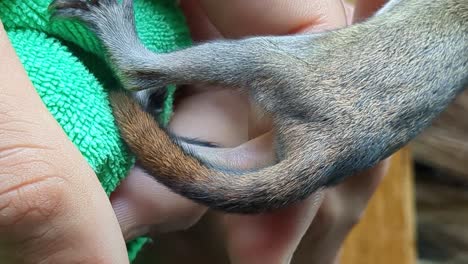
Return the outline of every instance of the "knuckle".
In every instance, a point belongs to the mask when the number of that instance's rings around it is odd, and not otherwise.
[[[61,178],[50,176],[46,176],[41,178],[19,184],[14,186],[5,193],[0,194],[0,228],[8,228],[17,225],[23,225],[28,223],[39,224],[47,221],[56,216],[62,211],[60,206],[63,201],[62,197],[64,196],[62,187],[63,181]]]
[[[66,180],[60,173],[59,169],[54,166],[50,163],[40,158],[41,151],[24,148],[13,148],[9,150],[10,155],[6,158],[0,158],[0,230],[7,230],[13,226],[22,226],[23,224],[32,223],[32,226],[40,225],[41,222],[45,222],[63,212],[63,206],[67,198],[67,194],[68,184]]]
[[[338,221],[340,221],[339,217],[340,215],[340,209],[335,200],[333,199],[325,199],[322,204],[322,205],[319,209],[314,220],[316,223],[317,221],[319,225],[326,227],[330,227],[336,225]]]

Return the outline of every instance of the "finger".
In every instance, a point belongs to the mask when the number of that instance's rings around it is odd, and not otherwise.
[[[201,156],[207,161],[222,167],[237,169],[249,169],[262,167],[274,164],[275,158],[273,147],[273,133],[270,131],[271,127],[268,117],[262,118],[250,115],[249,106],[245,96],[237,94],[227,90],[212,90],[209,88],[205,90],[199,89],[198,93],[187,98],[176,106],[176,114],[172,120],[170,127],[173,132],[181,136],[192,137],[202,140],[213,142],[227,148],[215,148],[192,145],[189,146],[193,151]],[[253,127],[249,124],[255,124]]]
[[[340,184],[328,190],[325,195],[325,199],[322,207],[320,208],[318,216],[322,216],[325,218],[316,221],[322,221],[322,223],[328,223],[328,227],[333,228],[337,226],[343,227],[339,231],[346,232],[353,227],[360,219],[370,199],[376,190],[388,170],[389,164],[389,159],[388,159],[381,162],[374,167],[346,179]]]
[[[356,223],[359,221],[367,205],[370,198],[385,174],[388,166],[388,161],[384,161],[375,167],[364,172],[349,178],[339,185],[326,191],[323,202],[317,214],[305,236],[302,244],[297,253],[299,258],[307,257],[313,259],[319,263],[330,263],[337,258],[338,254],[343,242]],[[313,247],[313,252],[307,246],[317,241],[321,241]]]
[[[211,22],[224,37],[235,38],[251,35],[263,35],[267,34],[278,35],[282,35],[313,30],[325,30],[347,25],[343,5],[341,0],[331,0],[327,1],[315,0],[307,0],[287,1],[281,0],[261,1],[239,0],[224,1],[210,0],[199,0],[202,9]]]
[[[383,178],[386,174],[389,168],[390,158],[389,158],[377,164],[375,167],[364,171],[347,179],[341,184],[335,187],[337,193],[339,193],[342,197],[340,198],[356,206],[360,204],[359,208],[362,208],[366,206],[368,201],[379,185]]]
[[[193,40],[197,42],[201,42],[206,41],[212,39],[218,39],[222,37],[222,35],[211,22],[204,11],[201,7],[198,1],[192,0],[180,0],[180,6],[186,18],[186,21],[190,30],[191,36]]]
[[[111,198],[114,209],[126,239],[130,239],[136,236],[141,235],[150,230],[154,232],[166,232],[187,228],[196,222],[206,212],[206,208],[173,193],[158,183],[137,167],[122,183]],[[171,121],[170,126],[171,131],[181,136],[191,137],[218,143],[224,146],[236,146],[247,140],[246,112],[239,111],[241,105],[246,103],[242,99],[227,91],[216,91],[212,92],[202,93],[187,97],[176,106],[176,112]]]
[[[96,176],[79,152],[67,138],[57,123],[49,113],[35,91],[7,38],[5,31],[0,26],[0,123],[0,255],[3,261],[13,263],[129,263],[123,238],[109,202]]]
[[[226,238],[228,253],[232,264],[261,264],[265,263],[278,264],[290,263],[289,262],[301,239],[307,230],[319,207],[323,198],[323,192],[319,191],[304,201],[290,207],[267,214],[252,216],[230,215],[219,216],[222,218],[223,228]]]
[[[207,90],[198,93],[186,98],[176,105],[175,114],[171,120],[170,126],[170,130],[180,136],[195,138],[206,141],[213,142],[225,147],[235,147],[249,140],[249,129],[248,125],[249,111],[249,106],[245,96],[233,92],[228,90],[216,90],[208,88]]]
[[[237,147],[231,148],[215,148],[192,145],[191,144],[190,149],[199,155],[203,157],[203,160],[209,163],[220,167],[241,170],[271,166],[274,162],[276,160],[272,142],[273,140],[273,133],[268,132],[245,143]]]
[[[354,11],[355,6],[349,2],[345,0],[341,0],[343,1],[343,5],[346,17],[347,25],[351,25],[353,23]]]
[[[111,199],[113,207],[120,224],[123,233],[126,240],[130,240],[138,236],[144,235],[148,233],[161,233],[186,229],[196,223],[206,211],[206,208],[170,191],[165,187],[154,180],[154,178],[147,174],[141,169],[136,166],[112,195]]]
[[[355,9],[353,20],[354,22],[358,22],[363,20],[369,17],[385,4],[389,0],[359,0],[356,2]]]

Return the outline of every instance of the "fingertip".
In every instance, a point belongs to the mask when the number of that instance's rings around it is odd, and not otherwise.
[[[240,263],[244,264],[257,263],[288,263],[295,251],[315,216],[323,200],[324,194],[324,190],[319,190],[303,201],[282,209],[266,214],[243,216],[245,215],[226,215],[222,216],[225,230],[229,255],[232,263]]]
[[[172,192],[162,185],[157,182],[140,168],[137,167],[132,170],[127,178],[123,180],[121,184],[111,196],[111,202],[125,238],[127,241],[139,236],[144,235],[151,231],[153,233],[161,233],[184,229],[188,228],[197,222],[208,209]]]

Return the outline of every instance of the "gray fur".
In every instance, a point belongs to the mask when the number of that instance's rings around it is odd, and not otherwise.
[[[303,198],[319,188],[337,183],[345,177],[370,167],[387,157],[406,144],[425,128],[454,98],[468,83],[468,0],[394,0],[376,16],[362,23],[342,29],[314,35],[252,37],[240,40],[220,40],[167,54],[155,54],[144,47],[139,40],[135,30],[131,0],[127,0],[121,5],[114,0],[100,1],[95,4],[86,3],[86,8],[70,3],[83,2],[75,0],[57,0],[52,3],[56,16],[77,18],[86,23],[98,35],[109,54],[110,60],[126,89],[134,92],[149,89],[162,89],[169,84],[218,84],[237,88],[250,95],[253,101],[273,116],[276,136],[275,147],[279,163],[254,173],[214,178],[207,185],[191,191],[177,191],[193,199],[204,202],[199,193],[213,192],[216,198],[205,203],[215,208],[240,212],[265,209],[280,207]],[[239,199],[223,195],[226,189],[238,194]],[[186,152],[190,153],[190,146],[185,145]]]

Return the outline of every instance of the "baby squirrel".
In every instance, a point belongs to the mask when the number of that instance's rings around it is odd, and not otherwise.
[[[50,7],[54,17],[80,20],[98,36],[106,50],[109,61],[127,92],[119,92],[111,94],[111,102],[123,138],[137,157],[140,164],[157,180],[175,192],[214,209],[235,213],[258,213],[282,207],[305,198],[318,189],[335,184],[347,176],[371,167],[402,147],[429,125],[468,84],[468,0],[391,0],[374,16],[363,22],[345,28],[322,33],[287,36],[263,36],[234,40],[218,40],[166,54],[155,54],[143,46],[136,33],[132,0],[123,0],[121,4],[116,0],[54,0]],[[191,148],[191,144],[161,128],[149,112],[149,97],[165,88],[169,84],[214,84],[232,87],[248,94],[254,102],[273,117],[277,164],[251,171],[239,171],[220,167],[209,162]]]

